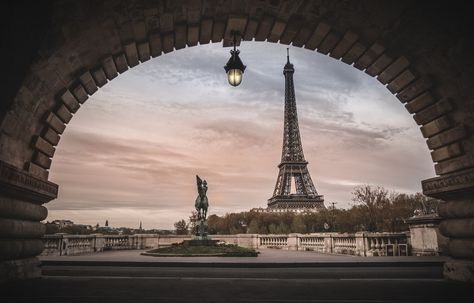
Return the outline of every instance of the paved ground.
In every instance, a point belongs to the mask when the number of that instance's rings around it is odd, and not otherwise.
[[[104,261],[111,262],[151,262],[156,263],[167,262],[172,263],[176,262],[193,263],[291,263],[349,263],[400,262],[442,262],[447,259],[444,257],[417,257],[413,256],[403,257],[364,257],[345,255],[326,254],[309,251],[291,251],[275,249],[262,249],[258,257],[164,257],[144,256],[139,254],[146,250],[132,250],[114,251],[74,256],[44,256],[39,258],[43,261],[59,261],[64,262],[89,261],[100,262]]]
[[[66,302],[70,303],[81,302],[119,303],[124,302],[330,302],[469,302],[468,296],[472,296],[472,285],[450,282],[442,280],[442,258],[405,258],[400,262],[386,261],[389,257],[364,258],[318,254],[313,252],[291,252],[269,249],[256,258],[193,258],[182,263],[176,258],[154,261],[148,260],[161,258],[138,256],[135,251],[109,252],[87,256],[76,257],[42,258],[49,261],[43,267],[44,276],[42,279],[5,284],[0,294],[0,302]],[[117,263],[128,259],[127,266],[112,266],[105,260],[112,260]],[[90,262],[95,260],[94,266],[84,266],[81,262]],[[52,259],[70,260],[62,264]]]

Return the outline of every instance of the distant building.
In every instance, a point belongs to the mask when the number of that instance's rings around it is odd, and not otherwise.
[[[60,229],[71,226],[75,225],[74,224],[74,222],[70,220],[55,220],[50,223],[52,224],[57,225]]]

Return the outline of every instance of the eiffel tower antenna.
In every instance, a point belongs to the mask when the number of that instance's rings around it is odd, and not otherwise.
[[[279,172],[273,195],[268,201],[268,209],[271,211],[294,211],[299,212],[308,210],[315,211],[325,208],[323,196],[318,194],[312,180],[307,167],[308,163],[305,159],[302,145],[298,122],[295,93],[293,77],[295,70],[289,59],[289,48],[287,48],[287,62],[284,67],[283,72],[285,79],[285,99],[284,122],[283,140],[281,161],[279,165]],[[295,188],[292,189],[292,183]]]

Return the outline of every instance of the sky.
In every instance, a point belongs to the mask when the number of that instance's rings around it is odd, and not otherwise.
[[[217,43],[179,50],[147,61],[120,75],[88,99],[70,122],[58,146],[50,172],[50,180],[60,185],[58,198],[48,204],[49,215],[47,220],[68,219],[81,224],[104,225],[106,218],[113,227],[125,226],[137,228],[141,220],[144,228],[173,229],[173,223],[192,214],[197,193],[195,174],[208,181],[209,214],[221,215],[265,206],[275,187],[281,153],[283,126],[284,88],[283,66],[286,62],[286,45],[260,42],[242,42],[239,55],[247,67],[241,86],[233,87],[228,84],[223,67],[229,58],[229,49]],[[351,192],[355,186],[364,184],[381,185],[390,190],[408,193],[421,192],[421,180],[435,176],[428,149],[419,129],[403,105],[377,80],[346,64],[313,51],[290,47],[290,58],[295,67],[294,78],[300,131],[306,160],[318,193],[324,195],[326,207],[336,201],[336,207],[347,208],[353,205]]]

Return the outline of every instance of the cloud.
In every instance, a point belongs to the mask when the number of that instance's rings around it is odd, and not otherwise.
[[[210,212],[219,214],[265,206],[275,184],[281,152],[284,100],[284,78],[282,72],[286,59],[286,46],[253,42],[241,44],[241,58],[247,66],[242,84],[236,88],[228,86],[223,68],[229,57],[228,50],[216,44],[184,49],[150,60],[121,75],[89,99],[69,124],[56,153],[50,175],[52,180],[61,186],[58,199],[48,204],[52,218],[70,218],[78,222],[93,223],[109,218],[116,226],[135,224],[142,219],[147,227],[172,228],[173,222],[185,217],[192,211],[196,194],[195,175],[199,174],[209,182]],[[339,207],[349,206],[353,185],[369,183],[409,192],[420,191],[420,180],[434,175],[429,153],[416,125],[400,103],[377,81],[352,67],[313,51],[291,48],[291,58],[296,70],[294,76],[300,129],[308,168],[319,192],[325,196],[327,202],[337,201]]]

